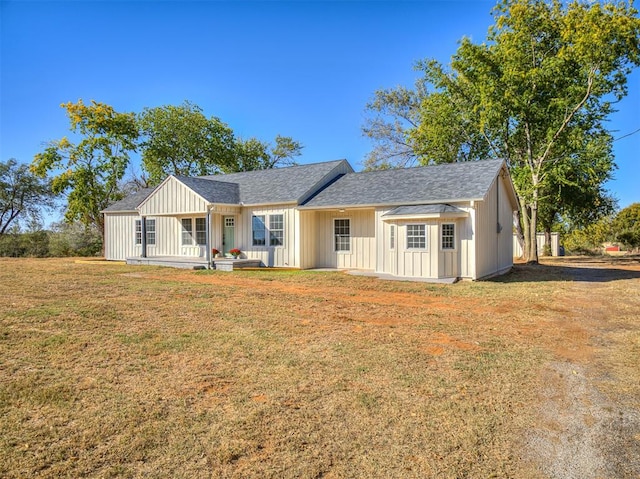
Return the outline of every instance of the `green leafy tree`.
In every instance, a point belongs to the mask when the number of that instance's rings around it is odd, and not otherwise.
[[[536,235],[540,211],[559,198],[576,212],[580,196],[596,202],[602,199],[602,184],[610,176],[613,166],[610,150],[611,137],[605,133],[604,122],[613,109],[611,102],[619,100],[626,94],[627,77],[632,68],[640,63],[640,18],[630,2],[594,3],[533,0],[503,0],[494,9],[494,25],[490,28],[487,42],[479,45],[463,39],[449,66],[444,66],[433,60],[418,62],[417,69],[423,73],[413,95],[401,95],[392,98],[410,98],[404,104],[408,112],[404,117],[412,120],[402,133],[395,132],[410,148],[410,152],[421,164],[485,159],[491,157],[505,159],[508,163],[520,203],[519,233],[523,240],[525,256],[531,262],[537,261]],[[584,191],[577,192],[581,187],[580,173],[574,179],[568,174],[578,167],[581,173],[587,172],[598,161],[598,174],[590,175]],[[385,153],[384,148],[368,158],[370,168],[387,159],[393,159],[393,148]],[[385,104],[389,93],[378,92],[372,105]],[[387,123],[393,127],[394,113],[401,107],[394,105]],[[594,207],[594,202],[582,203],[582,212]],[[598,145],[593,145],[592,132],[599,133]],[[378,116],[385,111],[379,107],[369,111]]]
[[[278,135],[276,137],[274,145],[252,138],[245,140],[237,140],[236,142],[233,161],[230,166],[224,169],[225,173],[268,169],[277,167],[290,166],[296,165],[295,158],[301,155],[303,147],[300,143],[294,140],[290,137],[285,137]]]
[[[631,249],[636,249],[640,248],[640,203],[635,203],[621,210],[616,216],[613,222],[613,229],[615,233],[616,239]]]
[[[148,173],[147,184],[156,185],[170,174],[189,176],[210,175],[230,169],[234,163],[235,141],[233,131],[217,117],[206,118],[201,108],[187,101],[179,106],[168,105],[154,108],[146,108],[138,117],[138,122],[142,136],[141,149],[143,169]]]
[[[52,190],[50,181],[39,177],[30,172],[28,165],[20,164],[14,159],[10,159],[6,162],[0,162],[0,235],[7,233],[13,225],[17,224],[21,220],[38,220],[41,216],[43,209],[54,208],[55,195]]]
[[[87,106],[80,100],[76,103],[71,102],[61,105],[66,111],[69,118],[71,131],[80,136],[80,141],[75,144],[65,137],[52,143],[42,153],[36,154],[30,168],[34,173],[42,177],[53,172],[52,187],[55,194],[67,194],[65,218],[68,222],[79,221],[87,227],[95,226],[104,238],[104,220],[101,211],[123,196],[119,186],[128,166],[131,152],[135,151],[138,131],[134,113],[117,113],[111,106],[93,101]]]

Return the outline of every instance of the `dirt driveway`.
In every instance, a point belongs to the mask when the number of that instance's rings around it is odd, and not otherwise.
[[[562,305],[568,310],[565,317],[555,325],[566,330],[565,343],[556,347],[557,361],[550,363],[543,373],[539,413],[541,422],[529,439],[528,444],[532,457],[549,477],[570,479],[623,478],[640,478],[640,400],[638,396],[640,337],[638,333],[639,305],[638,290],[632,286],[640,280],[640,266],[635,259],[594,260],[576,258],[572,259],[547,260],[545,268],[551,265],[570,280],[571,300]]]

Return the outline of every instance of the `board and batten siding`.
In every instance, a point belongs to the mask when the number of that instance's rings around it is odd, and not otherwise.
[[[402,277],[429,278],[455,278],[460,276],[461,264],[462,244],[468,242],[467,218],[435,219],[419,218],[413,219],[383,220],[383,216],[388,210],[377,210],[376,214],[377,236],[377,259],[376,272],[390,274]],[[407,225],[425,225],[426,245],[425,249],[414,249],[407,248]],[[442,250],[440,242],[442,224],[455,224],[455,248],[451,250]],[[395,244],[392,250],[390,238],[392,225],[395,227]]]
[[[166,215],[186,215],[198,213],[204,214],[207,210],[208,205],[202,197],[173,177],[168,177],[142,204],[139,208],[141,216]]]
[[[135,220],[140,218],[139,214],[133,213],[105,213],[104,217],[105,221],[105,233],[104,244],[105,258],[108,260],[114,260],[123,261],[128,257],[132,257],[137,255],[135,241]]]
[[[299,229],[298,233],[299,246],[299,267],[302,269],[309,269],[317,266],[316,249],[318,232],[317,231],[316,211],[298,211],[299,223],[298,221]]]
[[[316,236],[315,242],[316,258],[315,263],[317,267],[349,269],[374,270],[376,258],[375,223],[375,213],[373,209],[366,210],[348,210],[344,212],[334,211],[318,211],[314,212]],[[334,219],[350,219],[350,240],[351,244],[350,251],[335,252],[334,225]]]
[[[300,267],[296,254],[297,244],[296,234],[299,227],[299,215],[294,205],[277,205],[268,207],[251,207],[243,208],[240,216],[236,220],[236,231],[237,245],[248,259],[258,259],[267,267]],[[283,246],[254,246],[252,232],[252,216],[266,216],[268,230],[268,215],[282,214],[284,222],[284,237]],[[267,231],[267,244],[269,239]]]
[[[513,266],[513,236],[512,232],[513,222],[513,212],[507,193],[503,178],[498,176],[491,186],[484,200],[476,203],[475,211],[476,247],[476,273],[473,279],[478,279],[506,271]],[[498,233],[498,223],[501,227]]]

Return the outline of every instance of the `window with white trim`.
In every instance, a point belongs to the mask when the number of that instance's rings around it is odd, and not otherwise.
[[[181,218],[181,244],[185,246],[199,245],[198,246],[206,245],[206,218],[199,217],[201,218]]]
[[[408,224],[407,227],[407,249],[426,249],[426,225],[422,224]]]
[[[253,215],[252,218],[252,246],[266,246],[266,234],[265,215]]]
[[[137,245],[141,245],[142,243],[142,233],[141,220],[135,220],[135,244]]]
[[[392,250],[396,249],[395,248],[395,225],[390,225],[389,247]]]
[[[146,245],[155,245],[156,237],[156,227],[155,219],[146,219],[145,223],[146,227]],[[142,233],[141,220],[135,220],[135,245],[142,245]]]
[[[156,219],[146,219],[145,225],[146,227],[146,245],[156,245]]]
[[[182,231],[181,236],[182,240],[181,242],[183,246],[191,246],[193,243],[193,224],[191,218],[182,218],[181,223],[182,227]]]
[[[455,223],[446,223],[441,225],[441,248],[444,250],[450,250],[455,249]]]
[[[334,243],[336,252],[349,252],[351,249],[350,223],[350,219],[334,219]]]
[[[195,218],[195,234],[196,244],[201,246],[206,244],[206,218]]]
[[[269,228],[270,246],[282,246],[284,238],[284,214],[273,214],[269,216]]]

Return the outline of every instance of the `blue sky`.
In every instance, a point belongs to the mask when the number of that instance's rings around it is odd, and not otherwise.
[[[0,160],[14,158],[27,164],[43,147],[43,143],[69,134],[67,117],[59,104],[80,99],[104,102],[123,112],[190,101],[202,107],[206,116],[218,116],[239,136],[271,140],[278,134],[292,137],[305,145],[301,164],[345,158],[358,170],[373,144],[361,135],[365,106],[376,89],[402,85],[411,86],[417,77],[412,65],[421,58],[434,58],[447,63],[463,35],[482,42],[492,21],[490,13],[495,1],[422,1],[402,2],[368,1],[281,2],[157,1],[0,1]],[[616,179],[608,185],[623,207],[640,200],[640,133],[614,142],[617,165]],[[616,138],[640,128],[640,71],[631,76],[628,96],[620,104],[610,124]]]

